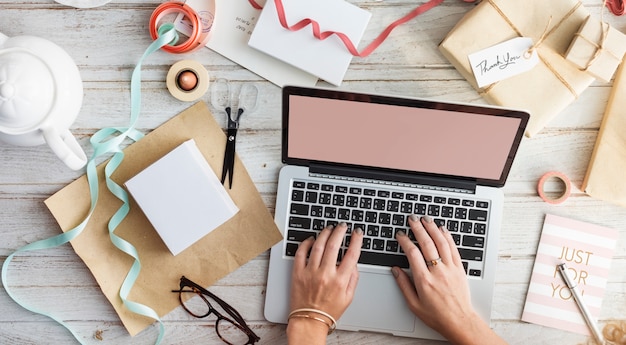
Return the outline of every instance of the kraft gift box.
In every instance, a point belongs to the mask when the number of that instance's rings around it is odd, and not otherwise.
[[[489,103],[528,111],[531,115],[526,132],[527,137],[535,135],[565,108],[576,99],[594,80],[593,76],[583,71],[565,59],[564,55],[578,30],[589,14],[579,1],[571,0],[527,0],[523,1],[501,0],[483,0],[462,18],[439,45],[439,50],[461,74]],[[529,71],[480,88],[477,84],[468,59],[468,55],[517,37],[529,37],[536,43],[543,37],[543,41],[535,48],[540,62]]]
[[[237,213],[238,209],[198,148],[194,139],[189,139],[127,181],[125,186],[173,255],[177,255],[230,219]]]
[[[581,69],[588,72],[598,79],[609,83],[611,79],[622,59],[626,50],[626,35],[604,22],[589,16],[581,26],[564,57],[573,63]]]

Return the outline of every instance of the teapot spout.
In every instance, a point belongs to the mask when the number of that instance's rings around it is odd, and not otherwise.
[[[7,36],[0,32],[0,46],[4,45],[4,43],[8,38]]]

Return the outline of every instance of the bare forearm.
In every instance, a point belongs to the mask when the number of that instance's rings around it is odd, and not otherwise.
[[[312,320],[302,319],[291,319],[287,327],[287,334],[288,344],[297,345],[325,345],[328,331],[328,327],[321,323],[316,322]]]
[[[477,321],[475,321],[466,326],[448,330],[447,334],[443,334],[453,345],[507,345],[507,343],[500,337],[484,322],[477,316],[473,319]]]

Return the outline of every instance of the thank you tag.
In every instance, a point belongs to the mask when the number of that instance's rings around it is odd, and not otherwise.
[[[539,61],[536,51],[528,52],[533,44],[533,39],[525,37],[517,37],[469,55],[468,57],[476,80],[479,87],[483,87],[527,71],[533,68]]]

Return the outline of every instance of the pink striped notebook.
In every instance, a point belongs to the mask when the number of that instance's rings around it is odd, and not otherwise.
[[[588,327],[569,290],[560,276],[556,266],[561,262],[565,262],[586,304],[595,320],[599,317],[610,266],[619,232],[613,229],[571,219],[548,214],[545,218],[543,228],[531,277],[522,317],[523,321],[582,334],[591,335]]]

